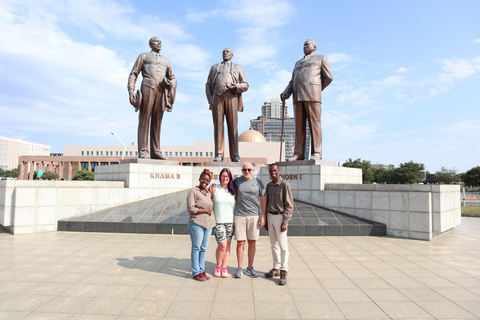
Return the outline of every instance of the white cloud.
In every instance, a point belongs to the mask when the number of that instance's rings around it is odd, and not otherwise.
[[[354,58],[353,58],[348,55],[344,53],[329,53],[331,54],[327,54],[328,62],[332,64],[349,62],[354,61]]]
[[[473,43],[478,44],[480,44],[480,38],[475,40],[474,39]]]
[[[393,72],[397,73],[401,73],[403,74],[408,72],[408,69],[404,67],[401,67],[397,69]]]
[[[382,80],[376,81],[377,80],[372,81],[372,84],[376,86],[382,87],[386,87],[397,86],[402,84],[404,80],[400,77],[396,76],[390,76]]]
[[[480,138],[480,119],[475,119],[471,120],[460,121],[444,127],[440,128],[440,131],[447,133],[452,137],[456,138],[461,137],[464,139],[467,137],[476,138]]]
[[[443,65],[442,69],[446,72],[441,76],[456,79],[464,79],[474,75],[475,74],[480,71],[480,57],[470,59],[462,59],[442,60]]]
[[[476,57],[469,59],[464,58],[460,59],[445,59],[440,61],[443,65],[442,67],[443,73],[441,73],[434,79],[429,79],[421,81],[421,85],[432,86],[429,90],[429,97],[432,97],[441,93],[449,91],[454,86],[457,81],[469,78],[479,73],[480,73],[480,57]]]
[[[278,27],[286,23],[291,15],[295,10],[292,4],[287,1],[283,0],[278,1],[272,0],[256,1],[258,0],[239,0],[235,1],[231,0],[226,0],[223,7],[205,12],[200,12],[193,9],[188,9],[186,18],[192,21],[199,22],[203,22],[208,19],[219,18],[224,18],[228,20],[233,20],[249,26],[260,27],[267,29]]]

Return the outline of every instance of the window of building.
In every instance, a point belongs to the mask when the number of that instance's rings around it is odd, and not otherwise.
[[[120,150],[120,156],[124,155],[123,154],[122,150],[121,152]]]
[[[200,152],[200,156],[203,156],[203,152]]]
[[[88,170],[88,162],[81,162],[81,165],[82,169]],[[88,152],[87,150],[87,154],[88,156]]]
[[[182,152],[179,152],[179,156],[182,156]]]
[[[103,156],[103,151],[100,151],[100,155]]]
[[[195,156],[198,157],[198,152],[195,152]]]
[[[91,150],[90,152],[93,157],[94,153],[93,150],[92,152]]]
[[[120,155],[119,154],[118,150],[117,152],[116,150],[116,156]]]
[[[138,151],[135,151],[135,156],[138,156]]]
[[[193,152],[190,152],[190,156],[192,157],[193,156]]]
[[[89,156],[89,151],[87,151],[87,156]]]
[[[81,155],[84,156],[84,151],[81,151]]]
[[[178,156],[178,152],[176,150],[175,152],[175,156]]]
[[[96,155],[99,156],[99,151],[96,151]]]

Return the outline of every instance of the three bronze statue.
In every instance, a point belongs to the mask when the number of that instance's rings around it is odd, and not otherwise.
[[[160,54],[161,42],[158,37],[153,37],[148,41],[152,51],[139,55],[128,78],[128,89],[130,102],[139,113],[138,136],[138,154],[139,158],[166,160],[160,149],[160,138],[161,124],[164,111],[171,112],[175,98],[177,83],[169,60]],[[293,94],[293,99],[295,115],[295,143],[294,156],[287,161],[305,160],[304,150],[307,143],[306,128],[308,118],[312,141],[311,160],[322,160],[322,152],[321,105],[322,92],[332,81],[333,77],[327,57],[316,53],[317,46],[314,40],[309,39],[303,45],[304,57],[296,62],[292,74],[292,78],[280,96],[283,103]],[[227,48],[222,51],[223,62],[211,66],[205,89],[208,103],[212,113],[214,128],[215,162],[222,162],[224,158],[224,123],[226,119],[229,147],[230,161],[235,162],[240,162],[238,143],[238,113],[243,111],[242,93],[248,90],[249,86],[242,66],[231,62],[234,53],[231,49]],[[135,94],[135,85],[137,78],[141,72],[143,78],[140,88]],[[147,141],[150,133],[150,147]]]

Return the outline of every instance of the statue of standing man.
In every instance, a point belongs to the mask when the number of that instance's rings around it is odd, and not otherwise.
[[[295,141],[294,156],[287,161],[305,160],[306,132],[306,121],[308,118],[312,141],[311,160],[322,160],[322,140],[321,117],[321,105],[322,91],[332,82],[333,77],[327,57],[315,53],[317,46],[314,40],[309,39],[304,44],[303,48],[305,56],[295,64],[291,80],[280,97],[283,103],[293,92],[293,100],[295,111]]]
[[[176,80],[172,70],[170,61],[160,54],[161,46],[161,40],[157,37],[152,37],[149,41],[151,51],[139,55],[132,69],[128,79],[128,89],[130,102],[136,109],[136,111],[140,110],[139,116],[138,133],[138,154],[139,158],[149,158],[153,159],[166,160],[161,151],[160,146],[160,138],[161,124],[164,111],[171,112],[175,98],[176,92]],[[140,89],[134,94],[136,80],[140,72],[143,78]],[[150,131],[150,149],[148,143],[148,137]]]
[[[248,84],[242,66],[231,62],[233,56],[233,52],[230,48],[223,49],[223,62],[212,66],[209,73],[206,85],[206,94],[208,102],[212,111],[214,131],[215,156],[214,161],[218,162],[222,162],[224,158],[224,117],[226,118],[228,133],[229,147],[230,157],[232,162],[240,162],[238,146],[238,111],[243,111],[242,92],[248,91]]]

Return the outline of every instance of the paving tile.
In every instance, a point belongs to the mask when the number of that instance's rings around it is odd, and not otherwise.
[[[206,287],[201,286],[197,287],[184,287],[179,290],[176,296],[175,301],[194,301],[198,302],[203,301],[213,301],[215,296],[216,290],[218,290],[214,287]],[[198,282],[201,284],[204,284],[202,282]]]
[[[432,316],[423,309],[416,304],[412,302],[385,302],[381,301],[376,304],[389,316],[396,319],[434,319],[434,317]]]
[[[0,319],[10,320],[13,319],[21,319],[27,316],[30,312],[31,311],[23,312],[16,312],[0,311]]]
[[[435,291],[429,288],[399,288],[398,291],[399,291],[411,300],[415,302],[421,301],[432,302],[437,301],[435,302],[447,301],[447,299],[446,298]]]
[[[371,302],[371,300],[363,291],[359,289],[355,289],[351,288],[352,289],[326,289],[327,293],[329,294],[333,301],[337,303],[340,302]]]
[[[226,288],[220,287],[216,289],[215,298],[215,303],[220,302],[233,302],[231,301],[240,302],[253,302],[254,298],[254,291],[250,288],[236,288],[233,290],[230,288]]]
[[[52,313],[58,313],[67,312],[75,314],[93,299],[89,297],[79,297],[63,296],[59,296],[52,299],[41,306],[35,310],[39,312]]]
[[[172,300],[138,300],[138,299],[131,302],[128,306],[123,312],[122,315],[126,316],[135,317],[163,317],[166,313],[172,304]]]
[[[312,302],[302,302],[297,304],[299,314],[300,312],[301,319],[345,319],[344,315],[340,310],[335,303],[329,302],[322,302],[318,303]]]
[[[375,302],[380,301],[388,301],[392,302],[399,301],[410,301],[409,298],[408,298],[396,289],[390,288],[376,288],[372,289],[362,289],[365,294],[373,301]]]
[[[216,319],[255,319],[255,307],[253,302],[241,302],[235,301],[233,304],[232,301],[223,301],[221,302],[216,302],[213,306],[211,314],[211,318]]]
[[[298,312],[301,308],[297,309],[295,303],[291,302],[284,302],[280,303],[276,301],[275,302],[271,301],[267,303],[260,301],[255,301],[255,314],[256,318],[261,319],[300,319],[300,316]]]
[[[354,302],[350,303],[344,302],[340,302],[342,303],[337,303],[337,306],[346,318],[347,319],[390,319],[390,317],[378,307],[375,303],[371,302]]]
[[[292,297],[296,303],[303,302],[332,302],[331,298],[325,289],[312,289],[294,288],[290,288],[290,293]]]
[[[183,301],[175,301],[172,303],[165,316],[165,318],[190,318],[194,315],[195,318],[202,318],[209,319],[211,312],[213,303],[206,303],[203,301],[191,301],[185,300]]]
[[[131,299],[107,298],[96,297],[92,300],[86,305],[77,312],[79,313],[84,314],[113,315],[120,315],[132,301]]]
[[[75,315],[72,313],[53,313],[37,312],[33,312],[29,314],[23,319],[48,320],[59,320],[70,319]]]
[[[33,311],[46,303],[54,298],[54,296],[44,295],[12,295],[8,296],[6,295],[2,295],[2,299],[0,301],[0,311]]]
[[[354,288],[356,289],[357,287],[353,281],[347,278],[343,279],[323,279],[319,280],[322,287],[326,289],[331,288]]]
[[[109,285],[99,284],[86,284],[80,283],[70,287],[59,295],[64,296],[87,297],[98,297],[108,286]]]
[[[467,311],[463,308],[452,302],[447,301],[445,302],[417,302],[417,304],[425,310],[432,315],[437,318],[443,318],[443,319],[447,318],[468,319],[473,319],[477,318],[475,315]]]
[[[352,282],[361,289],[372,288],[392,288],[387,282],[382,279],[378,278],[377,279],[365,278],[355,278],[357,279],[352,279]]]
[[[436,288],[434,290],[443,296],[450,300],[455,302],[462,301],[476,301],[480,303],[480,296],[476,294],[469,290],[462,288]]]

